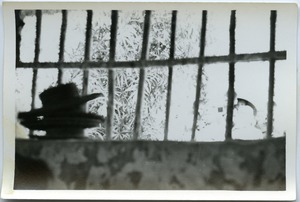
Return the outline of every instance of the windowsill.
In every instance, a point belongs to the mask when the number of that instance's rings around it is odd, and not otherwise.
[[[128,190],[137,189],[166,189],[215,190],[285,190],[285,137],[266,140],[244,141],[210,142],[136,141],[113,141],[107,142],[91,140],[32,140],[16,139],[16,178],[15,189],[124,189]]]

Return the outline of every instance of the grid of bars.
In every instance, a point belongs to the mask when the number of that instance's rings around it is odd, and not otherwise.
[[[277,11],[272,10],[270,13],[270,48],[268,52],[259,53],[239,54],[235,53],[236,10],[231,11],[229,30],[229,55],[213,56],[205,56],[205,49],[207,18],[207,10],[202,11],[202,21],[200,37],[200,50],[199,57],[176,59],[174,58],[175,50],[175,39],[177,16],[177,10],[172,11],[171,26],[171,34],[169,59],[165,60],[148,60],[147,56],[151,16],[151,10],[145,10],[143,34],[142,51],[140,60],[136,61],[115,61],[116,47],[116,41],[118,25],[118,10],[111,11],[110,49],[108,62],[100,61],[90,61],[90,53],[93,11],[87,10],[84,59],[83,62],[64,62],[64,48],[65,44],[68,10],[62,10],[62,21],[60,34],[59,51],[59,58],[58,62],[39,62],[40,44],[42,14],[41,10],[35,10],[36,20],[36,31],[34,61],[25,63],[20,61],[21,24],[20,17],[20,10],[15,10],[16,24],[16,68],[33,68],[32,91],[32,101],[31,108],[35,108],[35,102],[37,71],[41,68],[58,68],[58,79],[57,83],[60,84],[62,80],[62,68],[79,68],[83,69],[83,94],[87,93],[88,80],[89,74],[88,68],[108,68],[108,97],[106,129],[106,134],[107,140],[111,140],[112,133],[114,105],[114,68],[140,68],[140,74],[136,110],[133,139],[138,141],[141,130],[141,117],[143,93],[145,78],[145,68],[153,66],[168,66],[168,74],[167,97],[165,121],[164,140],[168,140],[169,121],[171,101],[173,70],[173,66],[178,65],[197,64],[198,66],[196,91],[191,139],[191,141],[195,141],[195,132],[197,128],[197,120],[200,102],[203,68],[204,64],[219,63],[229,63],[229,80],[226,124],[225,139],[228,140],[232,139],[233,112],[234,106],[234,99],[235,63],[246,61],[269,61],[269,80],[268,103],[267,128],[267,138],[271,138],[273,130],[274,82],[276,60],[282,60],[286,59],[286,51],[276,51],[275,46],[276,23]]]

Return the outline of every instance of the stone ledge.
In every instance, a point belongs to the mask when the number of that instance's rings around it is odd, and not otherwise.
[[[82,190],[88,189],[129,190],[135,189],[140,190],[285,190],[285,137],[267,140],[215,142],[158,142],[133,141],[123,142],[105,142],[85,140],[16,140],[16,166],[15,189],[60,189],[65,190],[69,189]]]

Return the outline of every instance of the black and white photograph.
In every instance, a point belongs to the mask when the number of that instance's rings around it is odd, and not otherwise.
[[[48,197],[74,199],[81,190],[89,191],[96,196],[87,195],[82,198],[105,199],[175,199],[179,196],[183,199],[229,199],[248,200],[247,194],[259,200],[282,200],[295,198],[296,124],[296,57],[297,5],[292,3],[159,3],[21,3],[8,3],[4,4],[5,42],[4,85],[4,136],[5,152],[2,194],[8,198],[42,198],[47,199],[47,191],[60,190],[62,195]],[[144,191],[153,194],[128,196],[128,191]],[[33,192],[25,197],[27,191],[36,191],[42,195],[38,196]],[[181,191],[189,191],[190,195],[182,196]],[[105,191],[116,191],[117,196]],[[166,195],[160,198],[159,191]]]

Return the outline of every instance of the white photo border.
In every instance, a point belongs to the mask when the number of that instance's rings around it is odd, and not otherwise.
[[[151,2],[136,3],[128,2],[110,2],[108,1],[99,3],[91,2],[49,2],[21,2],[3,2],[4,30],[4,55],[3,88],[3,125],[4,147],[2,191],[1,196],[7,199],[99,199],[106,200],[110,199],[119,200],[248,200],[268,200],[272,201],[295,200],[296,196],[296,93],[296,77],[295,80],[295,88],[291,90],[291,97],[294,101],[291,107],[295,112],[289,116],[294,125],[294,136],[287,136],[286,143],[286,191],[166,191],[162,190],[156,191],[116,191],[107,190],[83,191],[75,191],[47,190],[43,191],[27,190],[13,190],[14,174],[15,135],[15,92],[10,88],[15,86],[15,36],[14,9],[96,9],[101,6],[102,10],[104,6],[108,9],[130,9],[134,6],[145,6],[149,9],[155,9],[159,8],[168,9],[175,9],[183,6],[187,4],[201,4],[205,10],[215,6],[221,6],[238,9],[239,7],[250,6],[254,3],[226,3],[218,4],[196,1],[171,3],[166,1],[157,3]],[[297,42],[296,38],[297,34],[297,12],[298,8],[296,3],[285,3],[276,1],[272,3],[260,2],[261,6],[273,9],[288,9],[291,15],[295,21],[289,22],[291,25],[292,38],[286,39],[289,44],[288,56],[289,64],[296,67],[297,53]],[[297,73],[295,68],[295,78]]]

